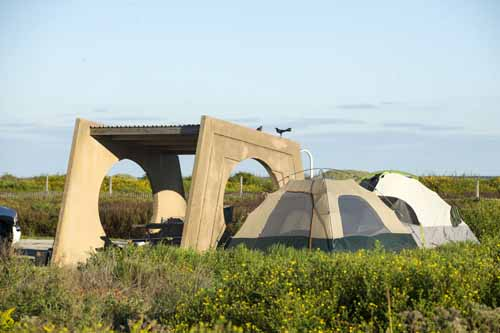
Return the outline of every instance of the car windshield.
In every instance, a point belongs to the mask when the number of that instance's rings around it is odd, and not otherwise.
[[[14,225],[15,223],[15,219],[13,217],[9,216],[0,216],[0,224],[5,225]]]

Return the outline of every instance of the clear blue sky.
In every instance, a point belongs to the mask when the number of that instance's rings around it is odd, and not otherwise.
[[[316,166],[373,170],[388,168],[418,173],[437,173],[500,174],[500,1],[324,1],[312,2],[276,1],[228,2],[208,1],[174,3],[169,1],[32,1],[2,0],[0,6],[0,174],[7,172],[23,176],[66,171],[74,120],[81,117],[110,124],[145,124],[197,123],[202,113],[252,126],[264,125],[264,130],[272,131],[275,126],[293,126],[293,131],[288,137],[298,141],[315,154]],[[184,159],[185,173],[190,173],[190,159]]]

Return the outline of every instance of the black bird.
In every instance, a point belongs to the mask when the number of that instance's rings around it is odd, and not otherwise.
[[[279,136],[282,137],[282,134],[285,132],[291,132],[292,130],[292,128],[283,129],[275,128],[276,132],[281,135]]]
[[[256,128],[257,131],[262,131],[263,127],[262,125]]]

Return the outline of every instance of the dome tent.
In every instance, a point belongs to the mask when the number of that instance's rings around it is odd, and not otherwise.
[[[399,250],[405,248],[412,248],[417,246],[409,228],[399,220],[394,212],[389,208],[373,193],[361,187],[353,180],[312,179],[299,181],[292,180],[277,191],[269,195],[260,206],[251,213],[241,228],[228,244],[230,248],[244,243],[248,248],[264,249],[275,244],[282,244],[298,248],[317,248],[328,251],[345,250],[356,250],[362,248],[373,248],[378,240],[387,249]]]
[[[398,173],[390,172],[382,172],[362,181],[360,185],[377,194],[385,203],[395,211],[400,220],[408,224],[419,246],[432,247],[443,244],[450,241],[464,241],[468,240],[477,242],[477,239],[468,226],[462,219],[459,214],[457,208],[451,206],[436,193],[425,186],[417,179],[413,177]]]

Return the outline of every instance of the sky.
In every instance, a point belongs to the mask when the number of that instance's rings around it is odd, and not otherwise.
[[[293,127],[287,136],[312,152],[316,167],[366,170],[397,169],[419,174],[500,175],[500,1],[480,1],[256,1],[248,2],[224,1],[32,1],[0,0],[0,172],[23,176],[66,172],[75,118],[80,117],[108,124],[176,124],[197,123],[204,114],[252,127],[263,125],[264,130],[274,134],[274,127]],[[122,162],[109,172],[143,173],[137,165]],[[182,157],[183,174],[191,174],[193,157]],[[255,163],[243,163],[241,167],[260,173]]]

